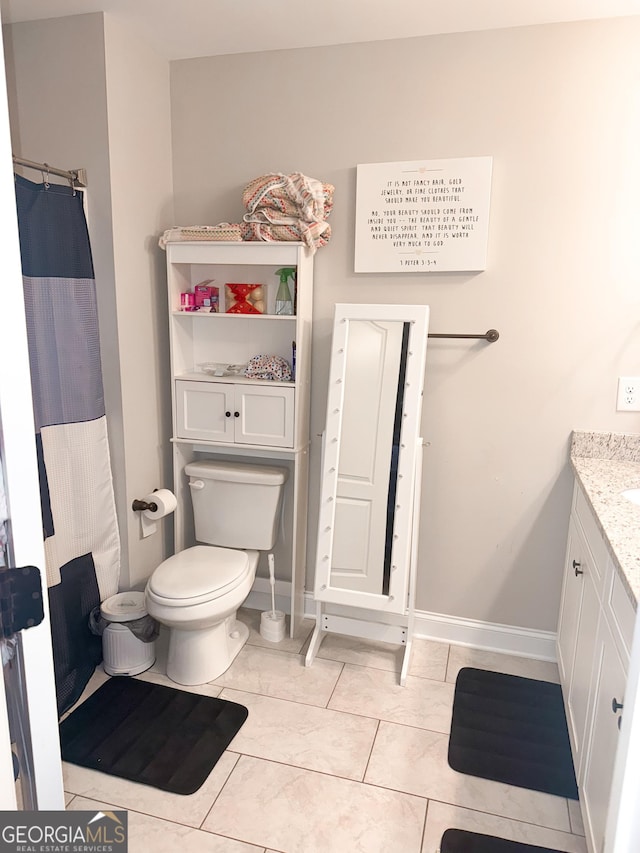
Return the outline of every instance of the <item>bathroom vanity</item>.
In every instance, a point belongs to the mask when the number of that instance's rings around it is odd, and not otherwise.
[[[284,501],[286,537],[280,536],[274,551],[277,578],[291,582],[291,633],[302,618],[306,564],[311,332],[313,297],[313,256],[303,243],[223,242],[169,242],[166,247],[167,260],[172,396],[174,491],[179,502],[174,516],[176,553],[195,543],[185,466],[190,462],[210,457],[265,464],[265,459],[289,468]],[[262,285],[265,313],[227,313],[225,285],[231,283]],[[295,376],[291,379],[247,378],[242,368],[256,355],[276,356],[292,364],[295,350]],[[219,310],[184,310],[181,294],[192,291],[200,283],[218,288]],[[276,298],[281,268],[295,268],[296,282],[293,314],[276,314]]]
[[[623,496],[623,491],[640,485],[640,445],[622,436],[574,433],[571,456],[575,480],[569,528],[557,642],[558,662],[587,842],[590,853],[600,853],[603,849],[608,813],[617,810],[614,770],[625,710],[625,698],[640,586],[640,508]]]

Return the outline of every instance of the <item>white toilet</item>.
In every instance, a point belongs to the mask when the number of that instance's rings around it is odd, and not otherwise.
[[[193,505],[196,542],[205,543],[186,549],[162,562],[149,579],[145,592],[147,613],[170,629],[167,672],[169,678],[180,684],[193,685],[209,682],[225,672],[248,638],[249,629],[236,619],[236,613],[253,586],[260,551],[270,549],[275,545],[283,489],[288,474],[285,468],[203,460],[185,465]]]

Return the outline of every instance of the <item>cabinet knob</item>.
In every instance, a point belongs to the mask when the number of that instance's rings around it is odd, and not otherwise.
[[[619,703],[616,698],[615,696],[612,701],[612,710],[614,714],[618,712],[619,710],[623,709],[623,703]]]
[[[225,417],[229,418],[231,417],[231,413],[230,411],[226,411],[225,413]]]
[[[575,574],[576,578],[577,577],[585,572],[580,568],[581,564],[581,563],[575,560],[573,560],[572,564]]]
[[[236,418],[240,417],[240,413],[237,411],[234,412],[234,417]]]

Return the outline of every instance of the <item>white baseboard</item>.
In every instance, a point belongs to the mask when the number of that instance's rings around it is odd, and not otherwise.
[[[556,633],[467,619],[422,611],[416,611],[414,632],[416,636],[447,643],[548,661],[556,661]]]
[[[542,660],[556,661],[556,633],[474,620],[415,610],[414,636],[436,641]],[[245,606],[259,610],[271,609],[271,589],[268,579],[257,578],[250,594],[245,602]],[[286,581],[275,581],[276,609],[290,613],[290,583]],[[315,619],[315,603],[310,593],[305,593],[305,617]]]

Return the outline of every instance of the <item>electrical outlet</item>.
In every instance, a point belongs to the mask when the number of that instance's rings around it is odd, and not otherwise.
[[[619,377],[618,381],[617,404],[617,411],[640,411],[640,377]]]

